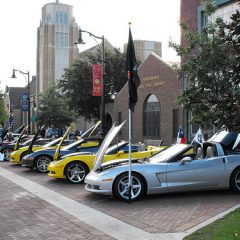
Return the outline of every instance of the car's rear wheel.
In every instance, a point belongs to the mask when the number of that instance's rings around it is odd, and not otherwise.
[[[65,175],[68,181],[70,181],[72,183],[83,183],[84,180],[89,171],[88,167],[84,164],[80,162],[72,162],[66,167],[65,171]]]
[[[5,160],[9,161],[10,159],[10,155],[12,151],[12,149],[8,148],[7,148],[3,150],[4,157],[4,161]]]
[[[42,173],[44,173],[48,172],[48,166],[52,160],[53,159],[49,156],[45,155],[42,155],[40,156],[36,159],[35,166],[37,170],[38,171]]]
[[[120,175],[116,178],[116,179],[113,186],[113,194],[118,198],[125,201],[128,200],[129,200],[129,178],[128,173],[124,173]],[[145,188],[143,178],[138,174],[133,172],[132,175],[132,181],[131,196],[131,200],[136,200],[140,198],[141,198],[145,191]]]
[[[231,189],[235,192],[240,193],[240,168],[237,168],[232,174],[230,181],[230,185]]]

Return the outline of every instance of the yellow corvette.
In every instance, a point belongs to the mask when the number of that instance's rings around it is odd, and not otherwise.
[[[88,173],[93,167],[95,158],[96,158],[96,154],[90,154],[92,153],[84,154],[78,153],[74,153],[65,156],[61,159],[55,160],[48,165],[48,171],[49,169],[48,175],[52,177],[62,179],[66,178],[69,181],[73,183],[82,183],[85,177]],[[123,124],[116,127],[114,125],[105,138],[97,154],[101,154],[102,149],[107,147],[107,150],[103,161],[106,162],[112,160],[127,159],[129,154],[129,147],[128,142],[122,141],[108,148],[110,143],[115,136],[121,128]],[[164,148],[158,147],[152,147],[154,146],[149,147],[143,151],[138,151],[138,145],[132,145],[131,150],[131,159],[140,158],[145,158],[149,157],[158,152]],[[112,131],[115,134],[111,134]]]
[[[14,151],[10,154],[10,162],[18,164],[21,164],[23,157],[35,151],[39,150],[52,148],[52,149],[57,147],[57,145],[62,141],[60,140],[64,139],[64,142],[61,143],[61,146],[65,146],[71,143],[76,140],[65,140],[69,132],[72,127],[70,126],[66,132],[63,137],[58,138],[46,144],[41,146],[39,145],[34,145],[35,142],[37,138],[40,133],[42,128],[41,127],[35,135],[32,141],[29,146],[26,146]],[[102,121],[98,121],[95,125],[82,134],[81,137],[87,137],[92,135],[100,124],[101,122]],[[86,148],[88,145],[87,146],[84,145]]]

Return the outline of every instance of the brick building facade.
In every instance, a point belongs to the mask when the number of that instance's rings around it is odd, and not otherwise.
[[[141,83],[138,89],[138,101],[135,107],[135,110],[132,117],[133,123],[133,132],[132,136],[133,142],[143,141],[146,139],[163,139],[165,144],[171,144],[176,141],[177,133],[181,119],[179,107],[176,103],[176,98],[180,93],[180,83],[174,70],[157,55],[152,52],[145,60],[139,68],[138,72]],[[128,84],[126,84],[122,90],[118,94],[113,103],[106,106],[106,113],[107,117],[106,122],[109,127],[112,122],[121,122],[128,119]],[[128,138],[128,122],[121,132],[120,137],[126,141]]]

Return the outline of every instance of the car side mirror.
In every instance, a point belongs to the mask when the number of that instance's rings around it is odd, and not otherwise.
[[[118,151],[117,154],[117,156],[123,155],[124,153],[124,151],[120,150],[122,151]]]
[[[180,165],[183,165],[187,162],[191,162],[192,160],[192,158],[188,156],[186,157],[185,157],[180,161]]]

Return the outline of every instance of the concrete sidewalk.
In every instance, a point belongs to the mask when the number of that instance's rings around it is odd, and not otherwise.
[[[197,224],[192,227],[188,228],[189,224],[187,221],[185,228],[181,224],[183,231],[161,232],[161,230],[157,231],[149,231],[147,227],[140,224],[143,220],[153,226],[157,229],[157,225],[164,226],[164,221],[156,221],[157,217],[148,214],[149,205],[147,201],[143,202],[145,207],[138,203],[130,205],[103,198],[100,203],[87,195],[79,195],[79,187],[74,186],[57,182],[54,187],[45,175],[40,175],[32,172],[28,172],[23,168],[14,168],[6,169],[0,167],[0,185],[2,192],[0,199],[2,203],[0,207],[1,212],[0,219],[0,239],[127,239],[174,239],[180,239],[203,226],[213,221],[239,206],[238,204],[234,204],[232,208],[223,203],[221,205],[224,210],[210,218]],[[170,223],[170,220],[176,221],[173,216],[173,212],[180,216],[176,211],[180,202],[176,198],[175,205],[170,201],[169,205],[175,208],[174,212],[168,211],[165,217],[166,223]],[[196,212],[191,209],[187,210],[187,206],[192,208],[192,204],[183,203],[185,211],[191,214]],[[145,219],[139,219],[135,218],[135,221],[129,221],[130,217],[139,214]],[[232,195],[236,197],[236,203],[240,203],[238,195]],[[107,209],[104,204],[112,205]],[[83,197],[81,201],[79,201],[79,197]],[[182,216],[187,215],[183,211]],[[156,199],[149,199],[151,202]],[[190,216],[189,219],[196,219]],[[104,212],[100,207],[104,207]],[[196,210],[201,206],[196,206]],[[125,214],[125,219],[121,214]],[[83,190],[81,186],[81,194]],[[121,208],[125,205],[125,209]],[[212,210],[209,207],[208,211]],[[8,166],[4,164],[3,167]],[[86,196],[88,197],[86,202]]]

